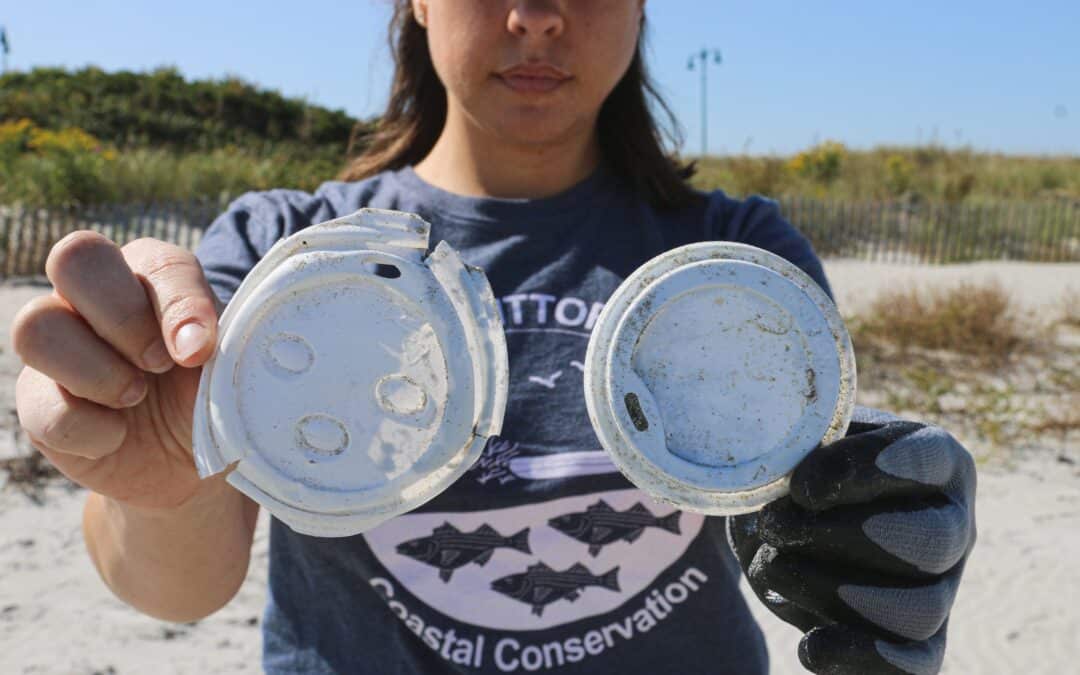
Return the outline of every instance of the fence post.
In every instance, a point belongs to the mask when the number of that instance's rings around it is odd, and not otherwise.
[[[186,250],[191,250],[191,234],[190,201],[186,200],[181,203],[181,208],[177,214],[177,217],[180,230],[180,240],[179,245]]]
[[[1029,243],[1031,239],[1031,230],[1033,230],[1042,206],[1039,202],[1031,202],[1025,205],[1024,212],[1024,218],[1020,235],[1022,256],[1026,260],[1030,259],[1029,252]]]
[[[102,204],[97,210],[96,217],[92,226],[97,226],[93,228],[108,238],[112,238],[111,226],[108,222],[111,220],[109,204]]]
[[[890,255],[886,235],[884,216],[884,204],[883,200],[873,199],[867,204],[867,226],[873,232],[877,242],[878,255],[884,260],[888,260]]]
[[[1020,229],[1018,233],[1018,246],[1022,260],[1031,260],[1033,235],[1033,231],[1037,223],[1040,220],[1043,204],[1038,202],[1031,202],[1024,205],[1020,222]]]
[[[879,225],[879,231],[886,242],[885,246],[890,246],[895,251],[899,252],[899,248],[894,244],[890,245],[888,242],[889,233],[893,231],[894,221],[892,218],[892,198],[884,198],[878,201],[877,213],[877,217]],[[896,255],[894,261],[899,259],[899,255]]]
[[[30,245],[28,248],[28,258],[26,268],[23,274],[30,275],[36,275],[43,262],[43,257],[41,251],[44,236],[47,232],[48,216],[48,210],[45,208],[39,208],[35,210],[33,224],[30,230],[31,238]]]
[[[65,237],[77,229],[78,219],[78,211],[84,207],[78,206],[70,206],[65,213],[65,219],[63,225],[62,238]]]
[[[138,219],[138,206],[135,204],[117,204],[118,221],[120,225],[121,231],[119,235],[119,240],[125,244],[131,241],[134,229],[137,225]]]
[[[831,204],[825,198],[818,200],[818,206],[820,213],[820,221],[824,227],[835,233],[838,248],[844,257],[849,257],[850,253],[847,249],[847,242],[844,231],[842,230],[831,216]]]
[[[856,253],[860,258],[865,259],[865,255],[854,224],[847,215],[845,205],[833,197],[829,197],[831,218],[837,227],[843,232],[844,240],[853,246]]]
[[[859,204],[857,211],[864,230],[872,248],[876,260],[882,260],[883,251],[882,246],[882,240],[879,235],[878,226],[878,222],[875,216],[876,204],[874,200],[863,199]]]
[[[946,231],[946,244],[944,248],[944,263],[949,264],[956,262],[955,257],[955,250],[957,237],[961,227],[963,226],[957,205],[954,203],[948,205],[946,210],[948,214],[949,225]]]
[[[7,277],[8,263],[12,253],[11,240],[12,224],[14,219],[11,207],[0,207],[0,277]]]
[[[25,207],[20,206],[13,209],[11,224],[9,232],[8,251],[7,260],[5,266],[5,276],[16,276],[18,267],[18,259],[21,253],[22,247],[21,241],[22,236],[22,232],[25,227],[25,223],[26,211]]]
[[[835,243],[836,249],[842,257],[850,257],[850,253],[847,249],[847,242],[845,238],[845,233],[831,217],[830,203],[824,199],[815,200],[817,209],[819,212],[819,221],[822,227],[827,229],[831,233]]]
[[[1058,241],[1054,257],[1055,261],[1073,261],[1080,260],[1080,200],[1073,198],[1069,200],[1067,212],[1062,218],[1060,227],[1056,230]],[[1073,247],[1071,253],[1069,247]]]
[[[955,224],[950,229],[949,245],[947,249],[947,257],[946,259],[948,263],[955,263],[960,261],[961,249],[963,242],[963,236],[968,224],[965,220],[965,215],[962,204],[952,204],[953,215],[952,219]]]
[[[1054,228],[1053,238],[1055,243],[1051,248],[1051,259],[1055,262],[1060,262],[1077,259],[1067,251],[1069,251],[1070,238],[1074,238],[1080,234],[1080,211],[1077,207],[1078,202],[1074,199],[1067,204],[1067,209]]]
[[[852,203],[838,200],[834,197],[830,197],[835,221],[846,234],[845,238],[848,242],[853,242],[859,257],[865,260],[868,254],[864,234],[860,229],[858,222],[852,211]]]
[[[1016,225],[1021,219],[1016,212],[1017,208],[1016,202],[1010,202],[1001,206],[999,217],[995,219],[998,225],[996,236],[990,239],[990,248],[994,253],[990,255],[999,260],[1008,260],[1012,258],[1012,249],[1009,240],[1009,234],[1021,225]]]
[[[25,241],[21,251],[18,272],[19,276],[26,276],[31,266],[31,262],[35,240],[38,216],[40,209],[36,208],[32,208],[28,211],[27,218],[27,225],[24,229],[23,234]]]
[[[876,261],[882,261],[882,242],[877,229],[877,223],[874,217],[874,204],[872,200],[863,199],[855,203],[854,208],[855,219],[859,224],[859,228],[866,243],[866,247],[869,252],[870,259]]]
[[[174,244],[177,243],[177,231],[175,215],[181,202],[177,199],[170,200],[168,208],[162,214],[162,218],[164,227],[163,238],[164,240]]]
[[[936,264],[942,263],[942,252],[944,243],[946,224],[945,203],[940,204],[936,204],[931,208],[932,218],[930,222],[930,227],[933,234],[933,259]]]
[[[66,225],[70,211],[74,206],[68,205],[57,209],[52,220],[50,230],[50,234],[46,256],[46,261],[48,255],[51,250],[60,240],[66,233]]]
[[[798,195],[794,200],[797,215],[793,216],[797,219],[799,229],[808,236],[816,239],[816,247],[820,256],[831,256],[835,255],[828,232],[817,223],[814,218],[806,198]]]
[[[1040,225],[1039,248],[1039,260],[1054,260],[1053,239],[1054,231],[1060,222],[1063,222],[1067,214],[1067,201],[1063,198],[1058,198],[1052,203]]]
[[[963,225],[959,232],[959,236],[957,242],[957,249],[954,256],[958,261],[969,262],[975,254],[974,247],[978,229],[978,224],[973,217],[970,205],[965,201],[961,201],[958,206],[960,211],[960,219]]]
[[[128,238],[129,242],[145,236],[150,209],[152,209],[152,201],[142,201],[131,205],[130,208],[131,217]]]
[[[957,262],[970,262],[971,257],[974,253],[973,246],[974,237],[978,234],[978,225],[973,218],[971,210],[966,202],[961,201],[959,205],[960,215],[960,219],[963,224],[958,233],[956,248],[954,252],[954,260]]]
[[[8,207],[0,206],[0,279],[4,276],[7,261],[9,254],[9,226],[10,220]]]
[[[837,203],[831,197],[824,197],[823,202],[826,214],[825,219],[831,229],[837,231],[840,239],[841,245],[849,248],[851,244],[851,239],[845,223],[838,215]]]

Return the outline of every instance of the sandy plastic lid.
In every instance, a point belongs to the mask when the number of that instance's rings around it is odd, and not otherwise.
[[[643,264],[616,289],[599,316],[587,348],[584,378],[585,396],[590,418],[601,443],[630,481],[656,498],[685,509],[715,515],[730,515],[752,511],[787,493],[790,473],[816,445],[842,437],[850,420],[855,399],[856,371],[850,338],[832,301],[807,274],[781,257],[749,245],[726,242],[701,242],[673,249]]]
[[[450,245],[441,241],[427,257],[429,225],[415,214],[363,208],[351,215],[316,225],[278,242],[246,277],[220,319],[218,350],[202,372],[194,419],[194,453],[199,474],[204,478],[240,461],[227,480],[296,531],[316,536],[348,536],[367,530],[436,496],[467,470],[481,454],[487,438],[501,430],[508,384],[507,352],[502,325],[491,288],[481,269],[464,265]]]

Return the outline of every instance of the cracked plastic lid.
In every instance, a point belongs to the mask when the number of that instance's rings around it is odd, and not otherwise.
[[[787,493],[790,473],[812,448],[843,436],[851,417],[857,375],[850,339],[833,302],[807,274],[781,257],[749,245],[726,242],[702,242],[673,249],[645,263],[619,286],[601,312],[587,348],[584,382],[586,403],[595,432],[617,466],[632,482],[655,497],[688,510],[717,515],[750,512]]]
[[[493,293],[481,269],[464,265],[449,245],[441,241],[427,257],[429,225],[414,214],[364,208],[348,216],[316,225],[278,242],[246,277],[220,319],[218,350],[201,375],[194,422],[194,454],[199,473],[203,478],[239,461],[227,480],[298,532],[320,536],[346,536],[363,532],[438,495],[477,460],[488,437],[500,431],[506,400],[508,370],[505,340]]]

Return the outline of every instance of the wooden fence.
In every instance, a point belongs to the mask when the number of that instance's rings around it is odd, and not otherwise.
[[[1080,262],[1080,199],[1063,199],[1034,202],[1004,202],[965,204],[882,202],[851,203],[794,198],[778,200],[782,213],[809,238],[819,256],[824,258],[847,257],[863,260],[920,263],[953,263],[983,260],[1009,260],[1041,262]]]
[[[152,237],[172,242],[189,249],[194,249],[206,228],[227,205],[227,200],[190,200],[163,204],[132,204],[30,209],[0,206],[0,277],[24,276],[43,274],[46,259],[52,246],[70,232],[83,229],[91,229],[102,233],[121,245],[141,237]]]
[[[1019,260],[1045,262],[1080,262],[1080,200],[970,204],[851,203],[787,197],[778,201],[782,214],[809,238],[819,256],[826,258],[845,257],[865,260],[918,263],[947,263],[983,260]],[[49,249],[69,232],[80,229],[95,229],[122,245],[138,237],[155,237],[194,249],[207,225],[226,207],[228,199],[141,205],[115,205],[52,209],[26,209],[0,206],[0,277],[42,274]]]

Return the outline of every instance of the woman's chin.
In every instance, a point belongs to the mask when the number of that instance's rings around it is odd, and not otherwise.
[[[504,142],[517,145],[538,146],[544,146],[563,145],[575,143],[583,131],[587,136],[588,130],[577,129],[574,125],[567,125],[564,118],[557,119],[543,116],[519,115],[511,119],[504,117],[499,120],[495,128],[497,136]]]

